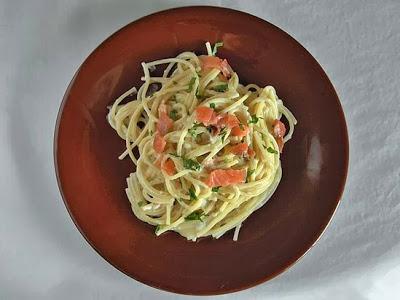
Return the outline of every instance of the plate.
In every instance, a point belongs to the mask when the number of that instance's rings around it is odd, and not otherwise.
[[[302,46],[286,33],[270,23],[251,15],[230,9],[213,7],[185,7],[158,12],[131,23],[112,35],[93,51],[77,71],[66,92],[58,115],[54,144],[55,163],[59,187],[66,206],[78,229],[94,249],[111,264],[134,279],[157,288],[178,293],[202,295],[227,293],[251,287],[274,277],[296,262],[319,238],[336,210],[344,187],[348,165],[348,136],[343,112],[338,97],[326,74],[314,58]],[[282,158],[283,178],[276,192],[266,205],[251,215],[243,224],[238,241],[234,243],[231,232],[218,240],[207,238],[192,243],[174,233],[168,233],[156,238],[153,227],[138,220],[133,214],[124,191],[127,177],[134,169],[130,160],[119,161],[117,157],[125,148],[124,143],[110,127],[106,121],[107,108],[115,98],[134,85],[139,86],[142,73],[140,63],[173,56],[188,50],[205,54],[205,41],[224,41],[224,47],[219,49],[219,55],[227,59],[243,82],[274,86],[287,107],[293,112],[298,121],[293,139],[286,145]]]

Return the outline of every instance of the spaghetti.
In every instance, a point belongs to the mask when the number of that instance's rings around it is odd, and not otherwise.
[[[260,87],[254,84],[240,85],[238,76],[226,61],[216,56],[217,48],[223,44],[219,42],[212,47],[207,41],[206,46],[208,55],[197,56],[194,52],[184,52],[175,57],[142,64],[144,75],[141,79],[145,82],[137,91],[135,86],[116,99],[109,111],[107,118],[109,123],[126,143],[126,149],[119,158],[130,157],[137,169],[127,179],[126,193],[137,218],[156,227],[155,234],[159,235],[167,231],[174,231],[192,241],[205,236],[219,237],[235,227],[233,240],[237,240],[242,223],[251,213],[265,204],[274,192],[282,176],[280,156],[284,143],[291,138],[296,120],[290,111],[285,107],[272,86]],[[150,75],[159,65],[167,65],[161,77]],[[289,129],[287,135],[285,125],[279,120],[283,114],[288,121]],[[121,104],[129,95],[136,95],[135,100]]]

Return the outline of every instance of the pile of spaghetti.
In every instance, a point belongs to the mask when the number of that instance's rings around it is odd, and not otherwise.
[[[192,241],[207,236],[218,238],[235,227],[233,239],[237,240],[241,224],[253,212],[264,204],[272,195],[281,179],[280,153],[284,145],[292,136],[296,119],[277,96],[273,86],[260,87],[254,84],[240,85],[238,76],[229,65],[227,61],[216,56],[217,49],[222,43],[212,46],[206,42],[207,54],[199,56],[192,52],[184,52],[175,57],[142,64],[144,73],[142,85],[138,91],[133,87],[118,98],[110,108],[107,118],[109,122],[126,144],[126,150],[119,158],[129,157],[136,166],[136,171],[127,178],[126,192],[136,217],[156,227],[155,234],[159,235],[167,231],[174,231]],[[150,74],[160,65],[166,66],[162,76],[157,77]],[[289,123],[288,133],[280,119],[283,114]],[[123,100],[132,95],[136,96],[134,100],[121,104]]]

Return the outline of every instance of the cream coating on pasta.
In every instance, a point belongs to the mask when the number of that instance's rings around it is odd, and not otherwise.
[[[159,235],[167,231],[175,231],[192,242],[201,237],[211,236],[217,239],[235,227],[234,240],[238,238],[239,231],[244,221],[249,215],[268,201],[278,185],[282,175],[279,148],[274,131],[274,123],[284,115],[289,122],[289,130],[282,143],[287,141],[291,138],[296,120],[290,111],[285,107],[272,86],[260,87],[254,84],[242,85],[237,74],[231,70],[230,76],[223,76],[220,68],[204,68],[204,58],[192,52],[183,52],[176,57],[164,59],[142,64],[144,74],[142,86],[137,90],[133,87],[118,98],[111,107],[107,116],[108,122],[125,142],[126,150],[119,156],[120,160],[128,155],[137,168],[127,179],[126,193],[131,204],[132,210],[137,218],[156,227],[155,233]],[[217,116],[234,116],[239,121],[241,129],[248,128],[248,133],[243,137],[232,135],[233,129],[226,125],[206,125],[198,121],[198,107],[212,108]],[[246,175],[242,182],[220,186],[211,186],[207,180],[214,170],[244,170]],[[165,142],[165,148],[161,153],[155,149],[156,137],[162,118],[160,114],[161,105],[165,108],[173,126],[161,137]],[[231,152],[233,147],[242,143],[248,146],[248,152],[237,154]],[[150,75],[154,68],[167,65],[162,76],[158,77]],[[208,56],[214,56],[217,49],[207,43]],[[120,103],[129,96],[136,98],[124,104]],[[168,164],[174,167],[173,173],[163,167]],[[153,93],[149,92],[155,84],[159,89]],[[135,147],[139,154],[135,156]]]

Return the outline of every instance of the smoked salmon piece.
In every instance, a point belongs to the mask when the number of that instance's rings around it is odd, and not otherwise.
[[[231,68],[226,59],[223,59],[220,65],[220,69],[223,75],[227,78],[229,78],[233,72],[232,68]]]
[[[159,113],[159,119],[156,128],[159,133],[163,136],[169,132],[169,131],[173,126],[173,120],[169,117],[167,113],[167,109],[165,104],[160,104],[158,111]]]
[[[284,123],[277,119],[275,119],[272,125],[273,129],[273,134],[275,138],[283,137],[281,138],[283,138],[286,132],[286,128],[284,124]]]
[[[216,169],[218,170],[213,170],[209,175],[209,176],[205,181],[206,184],[210,187],[217,187],[222,186],[222,187],[226,186],[240,183],[244,183],[246,179],[246,171],[245,169],[239,170],[234,170],[232,169],[228,170],[220,169]]]
[[[282,153],[284,145],[284,142],[282,137],[277,137],[279,138],[275,138],[279,148],[279,152]]]
[[[273,122],[272,126],[273,130],[273,136],[274,136],[279,148],[279,151],[282,153],[283,148],[284,144],[283,138],[286,132],[286,128],[284,124],[284,123],[277,119]]]
[[[206,126],[212,125],[216,125],[221,118],[221,116],[217,115],[217,113],[212,109],[208,107],[202,106],[198,107],[197,107],[195,111],[196,115],[196,120],[201,123],[202,123]]]
[[[200,56],[199,58],[200,60],[202,69],[206,70],[209,69],[215,69],[213,68],[220,70],[224,77],[229,78],[233,72],[232,68],[231,68],[226,59],[220,59],[219,57],[213,56]]]
[[[255,156],[255,151],[251,148],[249,147],[247,152],[249,157],[251,157],[251,158]]]
[[[229,152],[230,152],[236,155],[242,155],[248,152],[249,149],[247,143],[239,143],[239,144],[231,146],[229,150]]]
[[[155,134],[153,145],[154,150],[158,153],[162,153],[164,150],[166,145],[166,141],[164,137],[157,131]]]
[[[169,175],[171,176],[175,174],[176,170],[175,165],[173,161],[174,160],[168,159],[162,164],[162,169]]]
[[[218,125],[223,127],[227,127],[231,129],[237,126],[239,126],[240,123],[236,116],[231,114],[225,114],[218,123]]]
[[[233,136],[242,137],[246,136],[249,132],[249,127],[245,125],[240,125],[238,126],[234,126],[236,127],[232,128],[231,135]]]

